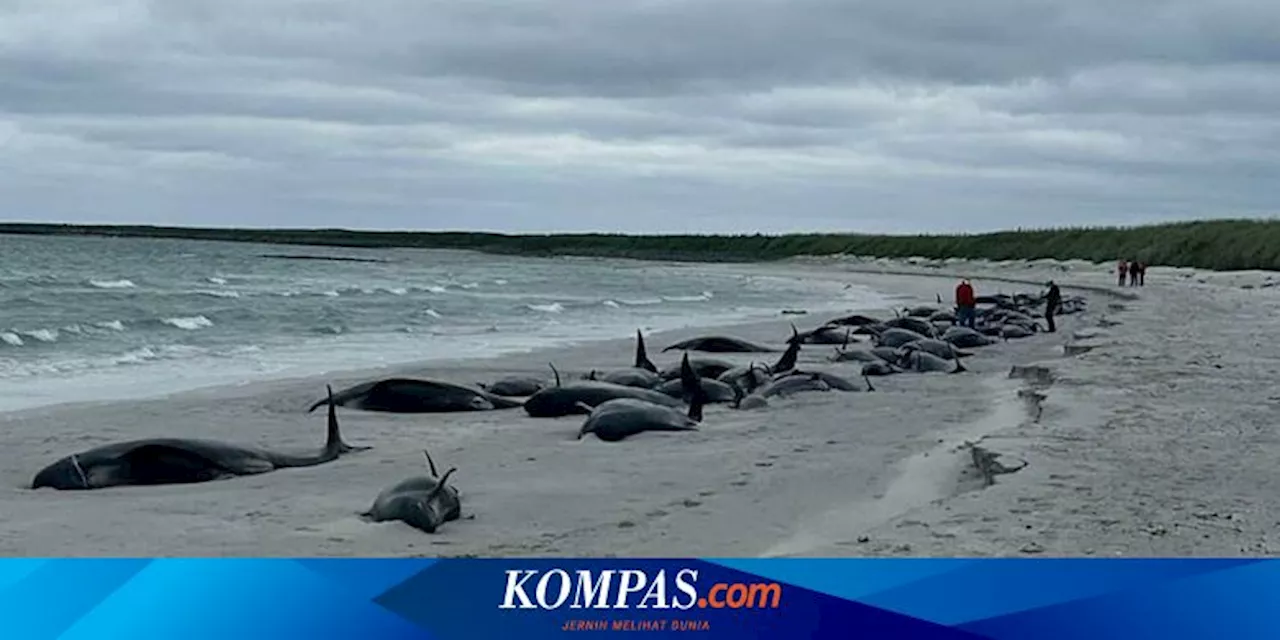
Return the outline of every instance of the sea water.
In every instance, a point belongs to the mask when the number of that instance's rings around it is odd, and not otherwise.
[[[459,251],[292,246],[163,239],[0,235],[0,411],[71,402],[153,396],[208,386],[441,359],[485,357],[585,341],[630,337],[639,328],[647,332],[779,317],[783,309],[851,309],[886,307],[886,298],[865,286],[769,273],[765,267],[580,258],[526,258]]]

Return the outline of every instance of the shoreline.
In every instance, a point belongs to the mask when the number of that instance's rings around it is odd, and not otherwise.
[[[253,385],[269,386],[325,379],[350,380],[361,377],[403,375],[426,369],[467,369],[476,367],[497,366],[506,361],[518,361],[582,349],[602,349],[617,345],[628,345],[629,350],[634,348],[634,328],[630,337],[568,339],[531,348],[501,349],[474,356],[443,356],[431,358],[414,358],[375,366],[347,367],[336,365],[330,369],[307,373],[293,372],[300,367],[294,364],[289,370],[256,375],[233,382],[198,383],[168,391],[116,398],[58,401],[0,410],[0,419],[57,410],[64,407],[106,406],[114,404],[179,399],[189,394],[214,395]],[[655,340],[649,347],[652,352],[659,342],[680,340],[700,333],[731,331],[740,327],[750,327],[777,322],[795,322],[798,326],[812,324],[812,318],[826,318],[851,313],[891,312],[886,308],[849,303],[829,306],[810,305],[802,315],[788,315],[778,312],[767,316],[762,312],[740,315],[729,322],[691,322],[680,327],[644,333],[647,341]],[[900,294],[873,290],[874,295],[887,300],[896,299]],[[116,380],[113,387],[104,386],[92,396],[107,393],[124,383]],[[38,385],[39,380],[22,380],[24,384]]]

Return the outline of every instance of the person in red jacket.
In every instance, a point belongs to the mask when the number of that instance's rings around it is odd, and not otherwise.
[[[1118,286],[1124,286],[1126,282],[1126,276],[1128,268],[1128,262],[1123,259],[1119,261],[1117,268],[1118,278]]]
[[[956,309],[956,318],[958,326],[965,326],[970,328],[974,328],[975,322],[975,308],[976,302],[974,290],[969,280],[965,279],[960,282],[955,291]]]

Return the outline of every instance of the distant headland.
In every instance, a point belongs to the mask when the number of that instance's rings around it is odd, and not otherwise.
[[[1220,219],[1125,227],[1062,228],[963,234],[882,235],[819,233],[772,235],[635,235],[594,233],[578,234],[506,234],[471,232],[370,231],[338,229],[256,229],[21,223],[0,223],[0,234],[128,237],[160,238],[359,248],[419,248],[469,250],[498,254],[547,257],[576,256],[715,262],[752,262],[778,260],[797,256],[848,255],[889,258],[972,259],[1003,260],[1071,259],[1105,262],[1125,258],[1157,265],[1223,270],[1263,269],[1280,271],[1280,220]]]

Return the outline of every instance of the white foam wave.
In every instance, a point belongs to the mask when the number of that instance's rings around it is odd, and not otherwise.
[[[58,330],[52,329],[36,329],[38,330],[24,331],[20,331],[19,333],[30,337],[42,342],[51,343],[56,341],[59,334]]]
[[[239,298],[241,297],[240,293],[232,290],[202,290],[197,293],[204,295],[223,298]]]
[[[646,306],[660,304],[664,301],[660,298],[643,298],[641,299],[626,299],[620,300],[621,304],[629,306]]]
[[[448,292],[445,286],[433,285],[424,288],[423,290],[430,293],[441,294]]]
[[[219,277],[207,277],[206,281],[212,284],[221,285],[225,285],[229,283],[225,278]]]
[[[504,279],[496,279],[492,282],[497,285],[504,285],[508,284],[508,280]]]
[[[179,329],[190,330],[196,330],[213,326],[213,322],[204,316],[200,315],[198,316],[184,317],[166,318],[161,321],[164,323]]]
[[[13,332],[4,331],[6,332],[0,332],[0,340],[12,346],[21,346],[25,344],[19,335]]]
[[[207,350],[199,347],[177,344],[179,345],[167,345],[159,347],[145,346],[127,352],[113,359],[112,363],[118,365],[127,365],[142,364],[158,360],[187,358],[206,354]]]
[[[702,294],[694,296],[664,296],[662,300],[669,302],[697,302],[706,301],[712,299],[707,295],[707,291]]]
[[[118,320],[112,320],[114,321],[97,322],[92,324],[97,327],[117,331],[124,331],[125,329],[124,323]]]
[[[423,314],[437,319],[442,317],[441,314],[433,309],[429,308],[422,311]]]
[[[88,284],[96,288],[109,289],[116,289],[135,288],[136,284],[127,279],[109,280],[103,280],[89,279]]]
[[[114,363],[119,365],[140,364],[149,361],[159,359],[159,354],[149,347],[144,347],[133,350],[115,358]]]
[[[622,305],[615,301],[610,299],[611,300],[604,300],[601,304],[604,306],[612,308],[618,308]]]
[[[564,311],[564,306],[557,302],[556,303],[544,304],[532,304],[524,305],[530,310],[548,313],[560,313]]]

